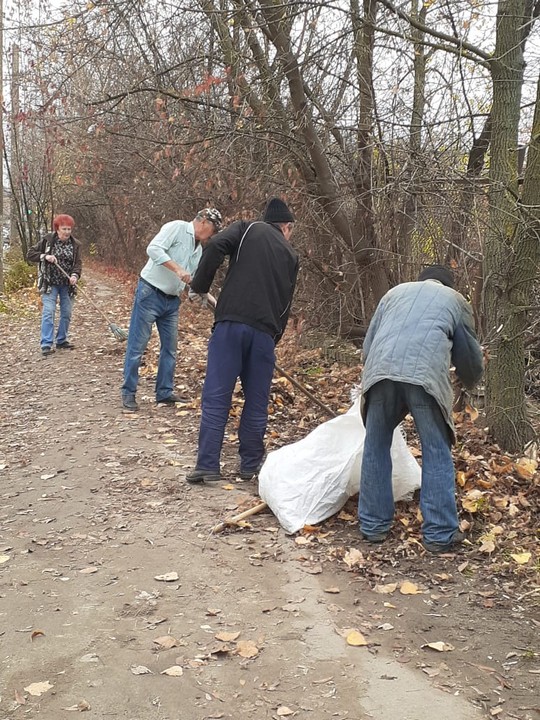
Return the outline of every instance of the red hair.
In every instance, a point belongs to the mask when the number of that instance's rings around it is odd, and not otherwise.
[[[59,214],[54,217],[53,222],[53,231],[57,231],[60,226],[69,226],[72,228],[74,227],[75,223],[74,219],[69,215],[65,214]]]

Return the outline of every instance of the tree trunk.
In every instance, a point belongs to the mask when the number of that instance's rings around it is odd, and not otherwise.
[[[484,295],[487,339],[489,354],[486,372],[486,413],[491,435],[504,451],[518,452],[533,435],[525,407],[523,334],[526,318],[524,288],[529,287],[535,271],[525,253],[520,252],[520,231],[518,223],[518,185],[517,162],[518,129],[523,78],[523,60],[521,28],[525,23],[525,0],[500,0],[498,5],[496,43],[492,67],[493,93],[489,202],[490,206],[490,226],[487,234],[484,257]]]

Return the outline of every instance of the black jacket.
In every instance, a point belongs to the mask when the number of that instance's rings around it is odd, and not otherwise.
[[[299,266],[298,257],[286,240],[279,226],[259,221],[253,222],[237,221],[213,237],[204,250],[199,265],[191,283],[191,290],[200,294],[208,292],[217,270],[227,255],[229,259],[229,266],[217,304],[215,315],[216,322],[225,321],[240,322],[270,334],[277,345],[287,324]]]
[[[52,232],[43,236],[37,244],[29,248],[26,258],[28,262],[35,262],[40,263],[40,274],[48,284],[48,273],[50,264],[41,259],[42,255],[51,253],[51,249],[57,236],[56,232]],[[80,279],[82,272],[82,264],[81,243],[73,237],[69,238],[73,246],[73,264],[68,274],[76,274]]]

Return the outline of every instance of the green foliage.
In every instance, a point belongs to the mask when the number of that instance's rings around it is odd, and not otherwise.
[[[28,265],[24,260],[20,259],[10,264],[5,273],[4,280],[4,285],[5,293],[9,295],[22,289],[31,287],[36,283],[37,275],[37,266]]]

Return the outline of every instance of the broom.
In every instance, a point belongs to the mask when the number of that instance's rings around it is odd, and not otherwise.
[[[110,330],[117,340],[122,341],[127,340],[128,335],[127,331],[121,328],[116,324],[110,321],[101,309],[96,304],[90,296],[81,287],[77,287],[77,291],[82,293],[87,300],[91,303],[94,308],[103,318],[107,323]],[[70,276],[56,262],[56,266],[65,277],[70,278]]]

